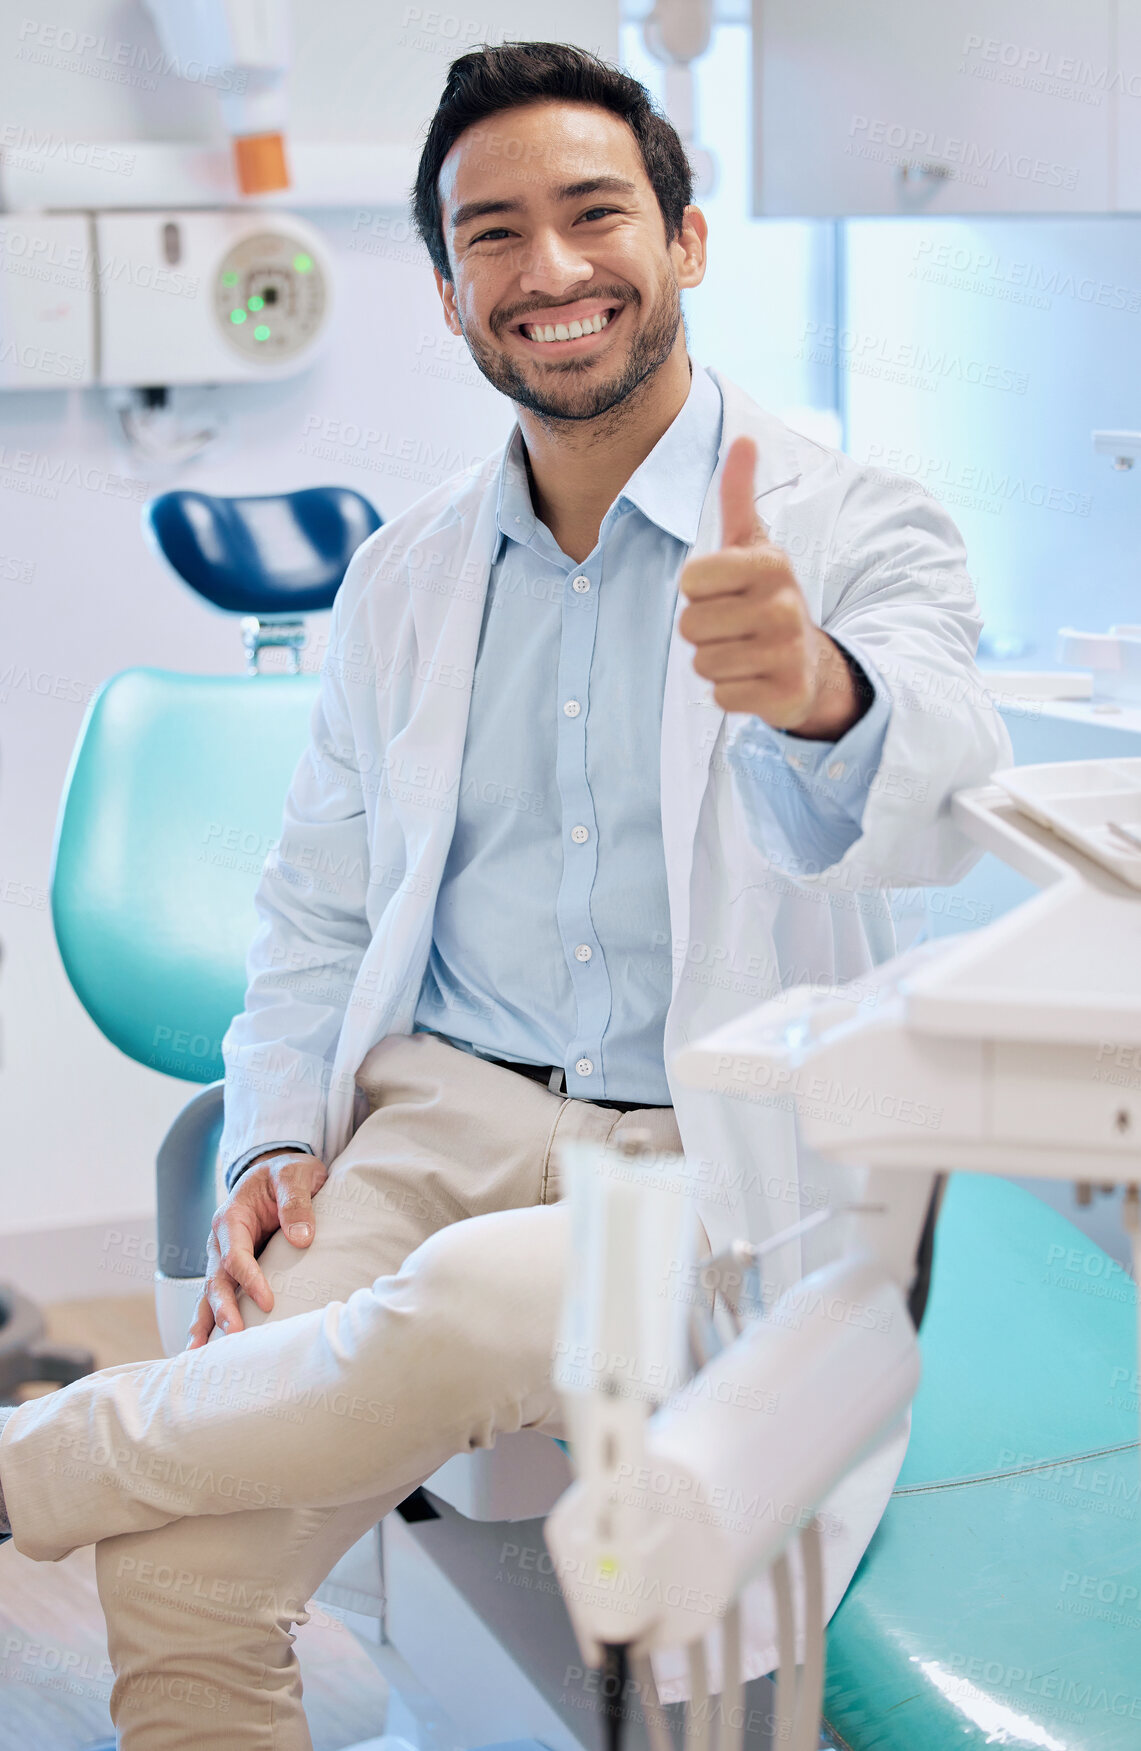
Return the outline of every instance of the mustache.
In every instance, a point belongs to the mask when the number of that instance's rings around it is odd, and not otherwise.
[[[607,299],[616,304],[641,304],[641,295],[631,287],[588,287],[576,293],[573,298],[565,297],[559,300],[549,300],[543,303],[533,301],[516,305],[496,314],[491,324],[492,332],[499,333],[507,326],[543,311],[558,308],[582,298]]]

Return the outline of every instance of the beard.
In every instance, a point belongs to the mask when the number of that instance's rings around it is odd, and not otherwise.
[[[542,388],[532,386],[513,359],[460,327],[474,362],[487,381],[518,406],[547,421],[588,421],[602,417],[621,405],[666,362],[674,347],[682,317],[679,289],[671,275],[654,303],[644,326],[636,331],[616,376],[604,381],[596,380],[597,364],[590,358],[569,359],[547,374]],[[628,288],[614,287],[590,291],[591,297],[604,297],[623,307],[629,304],[639,310],[643,299]]]

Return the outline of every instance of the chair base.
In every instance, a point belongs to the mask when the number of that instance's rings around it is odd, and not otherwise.
[[[44,1381],[67,1385],[94,1370],[94,1357],[90,1351],[68,1346],[50,1344],[46,1341],[44,1321],[36,1305],[11,1287],[0,1285],[0,1403],[14,1403],[20,1386]]]
[[[186,1347],[188,1330],[204,1290],[205,1279],[201,1277],[169,1277],[156,1269],[155,1276],[155,1310],[164,1356],[174,1356]]]

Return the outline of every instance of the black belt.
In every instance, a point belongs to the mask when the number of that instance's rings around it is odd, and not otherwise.
[[[586,1098],[593,1105],[626,1113],[639,1110],[652,1109],[668,1110],[670,1103],[630,1102],[582,1097],[571,1097],[565,1087],[565,1074],[561,1066],[542,1066],[478,1055],[487,1062],[547,1084],[551,1091],[569,1098]],[[556,1079],[561,1086],[553,1086],[552,1078]]]

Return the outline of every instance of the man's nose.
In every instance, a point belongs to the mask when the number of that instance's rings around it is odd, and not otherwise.
[[[525,293],[541,292],[549,297],[581,295],[581,287],[594,277],[594,265],[554,229],[534,236],[521,252],[519,268],[520,288]]]

